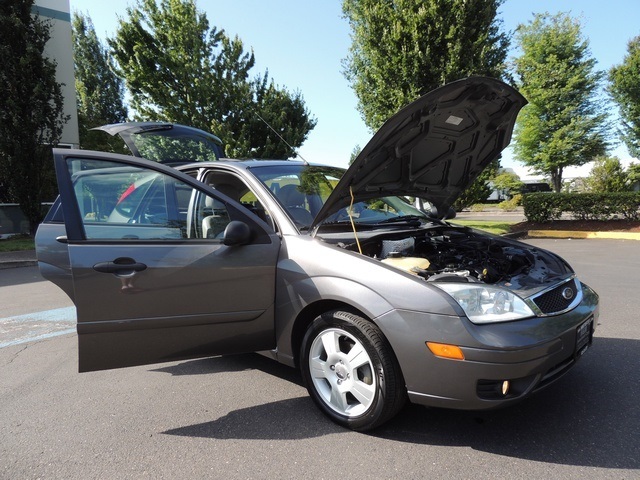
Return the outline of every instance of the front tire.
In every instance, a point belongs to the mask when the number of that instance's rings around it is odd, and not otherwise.
[[[342,311],[330,311],[315,319],[307,330],[302,343],[300,364],[302,375],[310,395],[320,410],[336,423],[353,430],[364,431],[378,427],[396,415],[405,403],[406,392],[400,368],[388,342],[376,325],[355,314]]]

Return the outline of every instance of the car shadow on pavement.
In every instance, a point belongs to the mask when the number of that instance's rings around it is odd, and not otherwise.
[[[471,412],[430,408],[410,404],[392,421],[367,435],[380,439],[418,444],[467,447],[493,454],[556,464],[605,468],[640,469],[640,444],[637,440],[640,429],[640,385],[638,381],[640,341],[627,339],[596,338],[593,347],[574,369],[556,383],[517,405],[496,411]],[[348,431],[333,424],[316,409],[310,398],[305,396],[278,401],[236,410],[213,421],[167,430],[164,434],[222,439],[303,439]],[[190,362],[159,370],[178,375],[237,371],[255,368],[287,380],[299,383],[297,372],[257,355],[240,355]]]
[[[249,370],[259,370],[287,381],[302,385],[302,379],[298,370],[286,366],[261,355],[254,353],[218,356],[195,360],[188,361],[150,370],[156,372],[168,373],[174,376],[211,374],[218,373],[239,372]]]
[[[281,440],[300,440],[338,433],[345,430],[326,419],[315,406],[309,396],[303,396],[235,410],[213,421],[181,427],[165,431],[164,434],[182,436],[220,439]]]

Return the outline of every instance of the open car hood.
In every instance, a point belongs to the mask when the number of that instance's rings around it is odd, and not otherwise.
[[[341,179],[316,216],[311,228],[315,227],[330,215],[349,205],[353,194],[354,202],[388,196],[408,196],[422,198],[436,207],[439,217],[444,217],[455,200],[501,152],[509,144],[518,112],[527,103],[526,99],[513,88],[499,80],[483,77],[472,77],[445,85],[421,97],[387,120],[357,157]]]
[[[126,122],[97,127],[92,129],[103,131],[113,136],[119,135],[134,156],[172,165],[192,162],[217,160],[223,157],[224,153],[222,141],[214,135],[199,129],[174,123],[156,122]]]

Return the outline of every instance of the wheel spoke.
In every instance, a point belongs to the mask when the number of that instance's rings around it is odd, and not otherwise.
[[[326,367],[327,369],[326,363],[317,357],[311,358],[309,362],[310,366],[310,372],[312,377],[317,378],[326,378],[327,376]]]
[[[368,363],[370,363],[370,359],[367,353],[362,344],[356,343],[351,349],[347,355],[347,359],[351,368],[354,370]]]
[[[367,409],[375,397],[376,387],[375,381],[371,386],[365,383],[360,381],[355,381],[351,389],[351,394]]]
[[[346,394],[342,393],[338,387],[332,384],[330,403],[339,411],[345,414],[348,407],[348,404],[346,398]]]
[[[321,335],[322,344],[328,357],[336,353],[339,349],[338,343],[339,339],[338,333],[334,331],[327,331]]]

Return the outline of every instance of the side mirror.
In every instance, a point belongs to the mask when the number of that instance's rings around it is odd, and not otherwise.
[[[453,219],[457,216],[455,209],[453,207],[449,207],[449,209],[445,217],[444,216],[444,220],[448,220]]]
[[[421,198],[416,197],[414,202],[414,206],[426,214],[430,217],[437,218],[438,214],[437,208],[430,202]]]
[[[229,223],[224,230],[223,239],[223,244],[227,246],[236,246],[248,244],[251,240],[251,231],[249,227],[246,223],[235,220]]]

